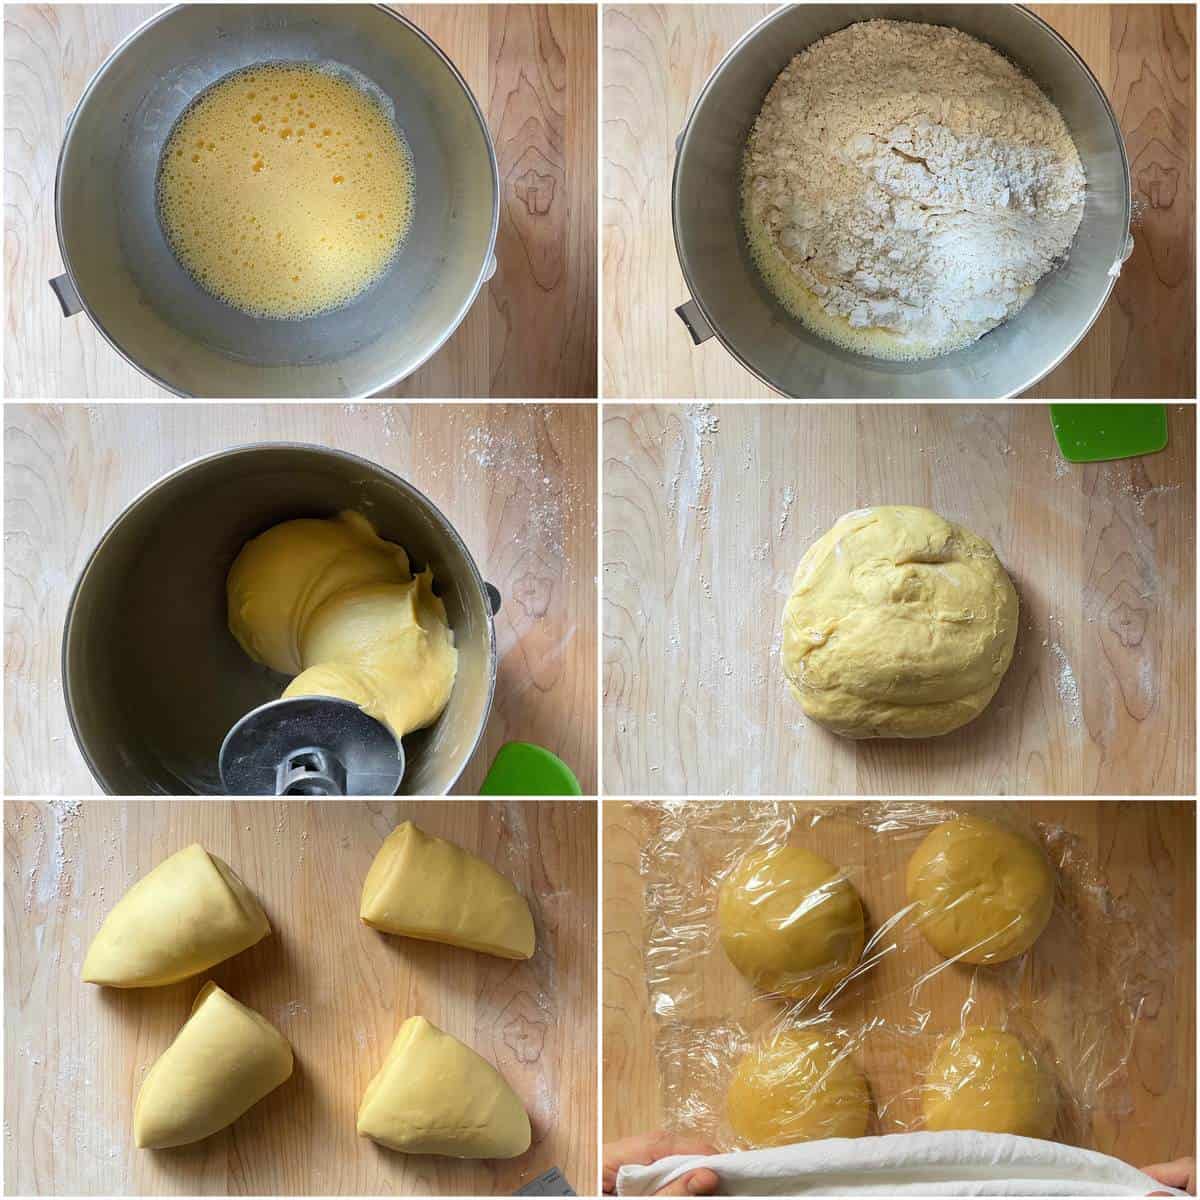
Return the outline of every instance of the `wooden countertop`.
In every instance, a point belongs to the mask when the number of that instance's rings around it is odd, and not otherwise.
[[[105,529],[143,488],[190,459],[225,447],[265,440],[299,441],[340,448],[369,458],[407,478],[448,515],[505,603],[496,619],[499,665],[494,707],[482,742],[455,790],[476,793],[499,747],[508,740],[528,740],[554,751],[573,768],[586,794],[596,791],[596,411],[593,405],[180,405],[5,406],[6,666],[5,783],[9,794],[95,795],[97,789],[70,732],[62,693],[60,659],[63,622],[75,579]]]
[[[1169,410],[1170,446],[1157,456],[1084,466],[1067,464],[1057,453],[1046,408],[1027,405],[730,405],[718,406],[604,406],[604,788],[609,795],[1190,794],[1195,788],[1195,410],[1181,405]],[[1023,605],[1015,659],[994,701],[978,720],[945,737],[920,741],[842,739],[807,721],[785,684],[779,660],[782,613],[801,554],[845,512],[877,503],[926,505],[990,541],[1016,584]]]
[[[594,5],[397,5],[440,46],[460,70],[485,113],[496,146],[502,190],[497,270],[452,338],[432,360],[385,395],[400,397],[595,397],[597,384],[596,266],[597,28]],[[63,271],[54,227],[53,192],[58,152],[67,121],[88,80],[116,45],[162,6],[159,5],[13,5],[5,8],[6,106],[6,284],[11,301],[6,312],[5,395],[18,398],[157,398],[168,395],[119,358],[83,314],[64,320],[47,281]]]
[[[595,965],[596,808],[594,802],[202,801],[7,803],[5,807],[6,1191],[10,1194],[134,1194],[505,1195],[556,1165],[581,1193],[596,1179],[596,998]],[[103,918],[131,883],[171,853],[195,841],[228,861],[261,899],[274,935],[202,976],[166,988],[101,989],[79,982],[83,956]],[[366,1084],[380,1066],[401,1021],[422,1014],[495,1064],[525,1103],[535,1132],[531,1151],[512,1161],[467,1161],[392,1153],[356,1135],[355,1117]],[[137,1151],[130,1135],[134,1101],[145,1072],[177,1034],[202,983],[210,977],[276,1025],[295,1048],[295,1075],[227,1129],[197,1144],[163,1152]],[[539,940],[534,958],[521,964],[442,945],[380,935],[357,920],[361,883],[386,833],[407,818],[494,863],[530,901]]]
[[[1014,1024],[1039,1034],[1061,1059],[1056,1072],[1074,1102],[1064,1109],[1083,1125],[1060,1125],[1059,1137],[1106,1152],[1139,1166],[1195,1153],[1195,803],[1177,802],[1022,801],[990,805],[1018,822],[1036,822],[1051,842],[1051,860],[1068,864],[1060,906],[1026,966],[943,970],[920,988],[918,1007],[929,1014],[928,1037],[899,1036],[884,1046],[864,1041],[863,1062],[877,1105],[888,1105],[873,1131],[896,1132],[917,1117],[913,1096],[903,1094],[924,1065],[936,1034],[958,1027],[971,975],[978,975],[970,1019],[984,1023],[1008,1012]],[[670,1012],[699,1039],[688,1068],[667,1069],[677,1094],[685,1096],[702,1123],[717,1120],[726,1076],[718,1068],[730,1023],[751,1022],[750,988],[724,959],[712,933],[711,871],[750,839],[725,812],[734,805],[689,803],[669,825],[674,835],[682,823],[709,830],[694,837],[702,857],[687,853],[687,946],[672,962],[663,949],[671,927],[656,915],[655,978],[673,980],[678,1004],[657,1022],[649,1007],[645,947],[650,934],[643,892],[647,881],[638,863],[661,818],[655,805],[608,801],[603,812],[603,1137],[606,1142],[669,1124],[686,1129],[690,1124],[662,1100],[656,1036],[663,1037]],[[805,801],[762,806],[784,821],[794,806],[801,820],[794,839],[841,864],[861,892],[868,917],[868,939],[903,902],[903,867],[920,833],[875,834],[835,815],[810,828]],[[910,930],[899,954],[887,955],[833,1011],[838,1024],[852,1030],[869,1014],[894,1021],[911,1008],[910,992],[897,981],[940,964],[938,956]],[[1129,1017],[1103,1003],[1115,961],[1130,966],[1131,994],[1143,995],[1127,1065],[1096,1089],[1100,1064],[1121,1058],[1116,1046]],[[1092,1076],[1078,1051],[1095,1046]],[[1006,998],[1016,992],[1031,1006],[1006,1008]],[[1116,918],[1111,924],[1095,901],[1100,894]],[[1094,1099],[1092,1112],[1079,1112],[1084,1095]],[[1100,890],[1083,897],[1082,885],[1097,884]],[[658,1050],[681,1041],[668,1035]],[[699,1048],[714,1045],[715,1061]]]
[[[771,5],[608,5],[604,9],[603,179],[604,395],[616,398],[756,398],[776,395],[741,367],[716,339],[696,348],[673,309],[689,297],[675,252],[670,213],[670,187],[677,137],[684,127],[690,106],[714,68],[741,35],[777,6]],[[1135,248],[1105,309],[1081,345],[1027,395],[1044,398],[1190,398],[1196,395],[1195,314],[1195,12],[1192,5],[1109,5],[1053,4],[1031,6],[1081,54],[1109,96],[1124,133],[1133,179]]]

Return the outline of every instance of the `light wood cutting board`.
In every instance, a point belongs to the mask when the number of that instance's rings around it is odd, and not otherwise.
[[[1007,996],[1018,995],[1011,1022],[1052,1060],[1066,1100],[1057,1136],[1142,1166],[1195,1153],[1195,802],[984,801],[975,810],[1041,830],[1064,869],[1059,904],[1041,941],[1011,967],[942,969],[920,988],[915,1003],[897,981],[938,968],[942,960],[911,930],[900,940],[878,932],[885,921],[905,905],[902,871],[921,834],[895,828],[886,836],[837,818],[838,805],[824,805],[825,818],[813,827],[803,817],[811,802],[786,802],[773,808],[777,817],[796,809],[802,820],[792,839],[837,862],[850,873],[867,909],[867,938],[899,943],[831,1008],[834,1024],[852,1031],[871,1017],[893,1026],[911,1013],[925,1013],[925,1030],[883,1041],[864,1039],[861,1060],[883,1118],[870,1131],[894,1132],[918,1118],[918,1095],[911,1090],[940,1033],[959,1028],[962,1020],[982,1024],[1008,1018]],[[691,828],[710,826],[693,839],[702,852],[685,856],[684,893],[689,916],[671,955],[665,950],[671,925],[662,917],[647,920],[646,856],[663,818],[655,804],[604,803],[603,1135],[606,1142],[670,1124],[697,1129],[723,1096],[731,1056],[719,1054],[728,1024],[746,1019],[763,1022],[776,1007],[766,1000],[750,1006],[751,989],[724,958],[704,908],[711,903],[711,867],[749,841],[749,822],[729,820],[729,808],[751,809],[750,802],[690,803],[679,812]],[[673,1072],[660,1050],[680,1040],[663,1033],[673,1017],[696,1031],[696,1050],[673,1076],[674,1087],[692,1096],[691,1117],[666,1099],[662,1084]],[[1134,1015],[1106,1002],[1119,976],[1146,999]],[[649,994],[650,970],[676,1005],[661,1004],[662,1020],[655,1018]],[[1120,1062],[1118,1030],[1132,1028],[1127,1063],[1106,1077],[1100,1062]],[[651,937],[658,948],[651,966],[644,955]],[[1087,1112],[1077,1102],[1089,1094],[1094,1101]],[[649,868],[663,874],[651,851]]]
[[[604,395],[616,398],[742,399],[776,395],[740,366],[716,338],[696,348],[673,310],[688,297],[675,251],[670,217],[670,192],[676,140],[708,75],[743,34],[777,6],[754,4],[604,5],[603,160]],[[1195,11],[1193,5],[1127,4],[1119,5],[1053,4],[1032,7],[1080,53],[1107,93],[1124,135],[1133,178],[1135,248],[1107,305],[1082,344],[1027,395],[1048,398],[1190,398],[1195,396]]]
[[[60,658],[63,621],[74,582],[100,536],[128,503],[159,476],[207,452],[258,441],[298,441],[343,449],[382,464],[420,488],[454,523],[487,579],[499,587],[504,604],[496,619],[499,667],[493,711],[480,746],[456,788],[462,794],[476,793],[501,744],[513,740],[532,741],[558,754],[575,772],[586,795],[596,790],[596,410],[592,405],[179,405],[5,406],[6,664],[5,780],[8,794],[95,794],[97,789],[70,732],[61,686]]]
[[[596,303],[597,22],[595,5],[454,5],[396,6],[440,46],[464,76],[485,115],[496,146],[501,186],[500,225],[496,248],[498,268],[450,340],[425,366],[383,395],[402,397],[595,397],[597,385],[597,326]],[[83,314],[64,320],[47,281],[62,271],[53,213],[54,175],[65,124],[91,76],[116,46],[161,7],[156,5],[91,4],[85,5],[10,5],[5,8],[6,285],[15,302],[6,311],[5,393],[20,398],[162,398],[165,393],[121,359]]]
[[[1069,465],[1058,456],[1046,407],[1038,406],[775,405],[604,407],[604,789],[609,795],[1068,794],[1186,794],[1195,788],[1195,411],[1191,405],[1170,409],[1170,448],[1155,456],[1087,466]],[[807,721],[786,687],[779,660],[782,615],[796,565],[806,548],[847,511],[880,503],[927,506],[989,540],[1016,584],[1022,607],[1015,659],[997,695],[981,718],[945,737],[920,741],[842,739]]]
[[[589,1191],[595,1179],[596,1075],[596,811],[595,802],[196,801],[69,801],[5,804],[6,1190],[9,1194],[305,1194],[506,1195],[556,1165],[579,1192]],[[169,987],[123,991],[80,983],[83,956],[101,921],[131,883],[168,855],[195,841],[229,862],[260,898],[273,926],[272,936],[200,977]],[[356,1108],[402,1020],[420,1013],[494,1063],[520,1096],[531,1117],[535,1142],[520,1159],[487,1162],[395,1154],[355,1135]],[[202,983],[210,977],[277,1026],[294,1047],[296,1074],[226,1130],[192,1146],[161,1152],[136,1151],[131,1136],[132,1105],[145,1072],[173,1039]],[[513,881],[532,906],[539,947],[531,961],[516,963],[447,946],[382,935],[359,922],[361,884],[383,838],[408,818],[480,855]]]

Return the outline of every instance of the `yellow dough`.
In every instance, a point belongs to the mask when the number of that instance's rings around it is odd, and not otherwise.
[[[358,513],[345,512],[333,519],[299,519],[277,525],[244,545],[227,576],[228,626],[248,656],[280,673],[295,676],[283,696],[332,696],[350,701],[390,727],[398,737],[433,723],[448,703],[457,667],[457,656],[442,600],[433,594],[431,570],[413,577],[405,550],[378,537],[368,521]]]
[[[414,1154],[434,1154],[462,1158],[515,1158],[531,1146],[531,1124],[519,1099],[495,1068],[465,1045],[417,1015],[402,1023],[384,1064],[368,1086],[358,1114],[357,1132],[393,1150]]]
[[[359,913],[363,922],[384,932],[463,947],[509,959],[528,959],[534,953],[534,925],[528,904],[508,879],[482,860],[446,840],[428,835],[408,820],[390,834],[376,856],[365,880]]]
[[[139,1091],[134,1114],[134,1134],[137,1147],[159,1149],[196,1142],[228,1126],[293,1073],[293,1055],[287,1040],[265,1019],[210,982],[200,991],[189,1017],[175,1039],[150,1069]]]
[[[859,962],[865,939],[863,910],[858,894],[833,864],[813,853],[792,845],[765,851],[750,851],[723,882],[718,899],[718,917],[722,947],[734,966],[760,990],[790,996],[823,998],[841,983]]]
[[[926,1073],[922,1103],[926,1129],[933,1131],[966,1130],[1011,1134],[1044,1139],[1051,1138],[1056,1124],[1057,1098],[1053,1079],[1030,1050],[1018,1038],[1001,1030],[982,1028],[943,1038]]]
[[[861,1137],[866,1133],[870,1110],[870,1094],[863,1074],[837,1046],[814,1031],[790,1030],[778,1033],[750,1050],[737,1065],[727,1096],[727,1115],[734,1132],[751,1147],[767,1147],[832,1137]]]
[[[784,614],[783,667],[795,695],[810,718],[837,733],[852,738],[891,737],[921,738],[946,734],[978,716],[992,699],[1011,661],[1017,632],[1018,602],[1012,583],[987,542],[923,507],[885,506],[858,510],[844,516],[802,556]]]
[[[1025,952],[1043,932],[1052,914],[1055,886],[1051,869],[1038,845],[995,823],[976,817],[961,817],[938,826],[923,839],[908,863],[905,888],[920,932],[943,957],[971,963],[998,963]]]
[[[123,988],[167,985],[195,975],[252,946],[270,933],[269,922],[254,896],[226,863],[196,843],[167,858],[131,887],[106,918],[88,950],[81,976],[85,982]]]

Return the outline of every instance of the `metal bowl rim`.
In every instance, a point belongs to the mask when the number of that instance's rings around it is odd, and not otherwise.
[[[90,553],[74,584],[65,614],[60,655],[60,668],[65,707],[75,743],[95,780],[106,794],[110,794],[81,736],[76,720],[68,662],[74,612],[81,591],[98,557],[129,513],[164,487],[198,467],[219,459],[265,450],[303,450],[338,458],[380,473],[437,516],[468,563],[486,613],[489,641],[489,677],[480,725],[473,743],[443,794],[449,794],[478,749],[491,715],[498,670],[498,660],[494,615],[483,577],[473,556],[455,527],[433,501],[414,485],[381,464],[344,450],[303,442],[265,441],[239,445],[197,456],[157,478],[135,495],[107,526]]]
[[[84,312],[105,340],[119,356],[138,372],[175,397],[193,398],[191,394],[180,390],[128,354],[96,314],[79,285],[64,238],[61,187],[67,153],[78,117],[93,92],[118,56],[151,26],[188,5],[176,3],[149,17],[119,42],[92,75],[71,112],[64,130],[56,167],[54,205],[55,231],[65,272]],[[359,399],[385,390],[411,375],[436,354],[459,327],[490,275],[498,235],[500,208],[499,168],[492,136],[475,96],[456,66],[434,41],[411,20],[381,2],[363,6],[377,9],[409,28],[428,46],[449,70],[462,89],[479,123],[488,155],[492,180],[492,217],[487,247],[473,287],[444,333],[408,371],[379,382],[366,392],[344,397],[348,399]],[[242,397],[246,399],[258,399],[263,397]]]
[[[797,5],[782,5],[752,25],[730,48],[714,68],[690,107],[684,128],[678,139],[673,169],[671,202],[673,237],[679,262],[690,297],[727,352],[749,373],[782,397],[793,399],[807,398],[790,396],[786,389],[745,358],[715,319],[695,286],[687,257],[681,245],[679,183],[680,164],[689,143],[698,110],[716,81],[729,64],[760,31]],[[1128,156],[1122,131],[1107,95],[1087,63],[1075,49],[1044,20],[1024,4],[1005,5],[1026,17],[1057,42],[1073,57],[1094,89],[1110,122],[1123,167],[1124,195],[1124,228],[1128,231],[1132,215],[1132,186]],[[1118,279],[1110,271],[1106,284],[1086,322],[1075,339],[1034,375],[1001,399],[1019,395],[1033,386],[1059,365],[1080,343],[1090,330],[1105,306]],[[822,7],[839,7],[832,3]],[[857,399],[870,399],[874,397],[853,397]],[[1118,254],[1116,261],[1123,261]]]

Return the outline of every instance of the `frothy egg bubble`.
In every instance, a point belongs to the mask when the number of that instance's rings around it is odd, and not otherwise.
[[[394,260],[411,226],[414,203],[413,162],[406,141],[379,100],[334,70],[306,63],[268,63],[235,72],[203,91],[178,120],[161,155],[157,184],[159,220],[176,257],[198,284],[224,302],[254,316],[289,319],[312,317],[345,305],[377,280]]]

